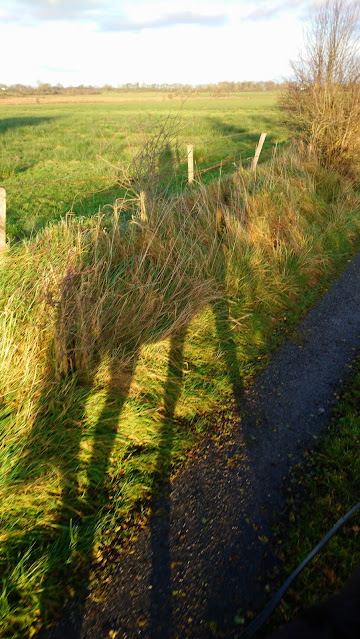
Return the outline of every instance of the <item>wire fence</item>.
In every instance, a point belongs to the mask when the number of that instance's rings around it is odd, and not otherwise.
[[[8,192],[17,189],[32,188],[38,186],[54,185],[59,183],[66,184],[83,184],[92,180],[97,182],[106,181],[116,183],[121,168],[114,165],[112,171],[107,175],[102,175],[96,176],[96,173],[103,173],[105,167],[98,167],[91,170],[87,170],[85,174],[83,171],[52,179],[29,181],[15,181],[2,179],[0,184]],[[241,149],[234,155],[227,157],[228,146],[224,145],[216,148],[212,155],[216,161],[223,151],[225,157],[221,160],[204,167],[204,161],[194,160],[196,175],[201,175],[205,173],[228,165],[236,161],[240,162],[253,159],[252,156],[243,157],[250,152],[254,153],[256,146],[256,142],[250,146]],[[213,147],[218,141],[242,135],[245,133],[233,133],[228,135],[215,138],[200,139],[194,150],[196,152],[211,143]],[[4,162],[4,155],[2,159]]]
[[[209,171],[213,170],[217,168],[220,168],[228,164],[234,164],[234,162],[237,169],[237,166],[234,160],[238,160],[238,162],[245,160],[252,160],[253,156],[245,158],[242,156],[246,153],[250,151],[254,152],[255,145],[250,146],[252,147],[248,147],[242,150],[241,152],[229,157],[225,158],[216,164],[209,167],[199,169],[196,171],[199,175]]]
[[[111,199],[113,204],[117,197],[114,193],[114,189],[124,187],[128,178],[128,186],[131,182],[131,175],[122,167],[105,160],[106,167],[102,166],[69,174],[51,179],[28,181],[22,181],[2,180],[0,184],[2,192],[0,218],[0,248],[6,244],[6,198],[8,193],[12,199],[12,217],[14,208],[18,205],[19,199],[24,191],[28,192],[28,201],[32,200],[33,209],[45,208],[48,193],[43,187],[51,186],[76,185],[87,185],[85,195],[85,189],[74,195],[75,191],[71,192],[71,188],[66,194],[70,198],[92,196],[104,193],[103,200],[107,197]],[[175,184],[182,188],[187,183],[191,186],[202,179],[205,175],[215,171],[229,173],[231,169],[238,170],[244,162],[251,161],[251,169],[255,170],[266,134],[262,134],[257,145],[255,143],[240,149],[233,155],[224,157],[219,161],[223,150],[229,152],[229,145],[218,145],[223,140],[236,136],[245,135],[242,133],[233,133],[212,139],[213,153],[206,154],[206,160],[210,165],[204,167],[205,161],[203,156],[204,140],[198,139],[196,149],[193,144],[188,144],[187,165],[185,153],[175,161],[170,149],[169,157],[162,168],[164,181],[168,180],[167,185],[168,190]],[[30,192],[40,187],[37,196]],[[111,201],[102,201],[102,206],[109,205]],[[58,209],[56,215],[62,215],[65,211]],[[271,144],[266,150],[273,149],[275,145]],[[55,199],[58,197],[55,191]]]
[[[77,179],[70,179],[66,177],[53,180],[38,181],[30,182],[24,182],[12,183],[2,182],[3,187],[8,191],[10,191],[15,188],[15,189],[30,188],[37,186],[59,184],[57,183],[70,184],[76,184],[85,183],[89,182],[89,177],[85,178],[85,177]],[[101,176],[95,179],[98,181],[107,180],[113,180],[113,178],[110,174],[109,176]]]

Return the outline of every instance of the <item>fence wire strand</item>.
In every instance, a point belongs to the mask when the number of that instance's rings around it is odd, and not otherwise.
[[[38,186],[42,186],[59,184],[81,184],[91,181],[108,181],[111,185],[115,185],[119,178],[115,174],[116,168],[114,165],[114,173],[104,176],[98,176],[94,175],[100,170],[100,167],[89,171],[85,175],[80,173],[76,173],[63,177],[50,180],[42,180],[31,182],[10,182],[2,181],[1,184],[7,191],[11,191],[26,188],[32,188]],[[236,158],[240,162],[243,160],[250,160],[253,156],[244,158],[243,155],[249,151],[254,152],[257,144],[252,145],[240,150],[233,156],[223,158],[221,161],[208,167],[197,168],[196,164],[203,164],[195,161],[195,172],[198,176],[208,172],[235,162]],[[220,151],[228,148],[226,145],[214,151],[214,155],[218,156]],[[228,136],[224,136],[215,139],[215,141],[225,138],[234,136],[234,133]],[[270,150],[264,146],[263,151]],[[202,140],[198,148],[203,146]],[[77,175],[83,175],[83,177],[76,178]],[[214,145],[214,138],[212,142]]]

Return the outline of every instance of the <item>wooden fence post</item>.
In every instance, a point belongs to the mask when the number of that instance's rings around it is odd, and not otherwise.
[[[266,133],[262,133],[259,140],[252,163],[251,168],[252,171],[255,171],[262,148],[267,134]]]
[[[5,250],[6,246],[6,191],[4,187],[0,187],[0,251]]]
[[[192,186],[194,179],[194,169],[193,148],[193,144],[188,144],[187,150],[188,154],[188,182],[190,186]]]
[[[148,219],[146,209],[146,196],[145,191],[141,191],[140,194],[140,218],[143,223],[149,222],[148,221]]]

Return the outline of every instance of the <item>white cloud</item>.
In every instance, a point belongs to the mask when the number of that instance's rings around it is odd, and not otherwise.
[[[284,0],[276,2],[265,0],[257,0],[257,3],[252,3],[252,7],[249,12],[245,15],[245,19],[251,21],[262,21],[271,19],[280,18],[283,16],[292,12],[306,9],[313,4],[314,0]],[[254,9],[254,4],[258,5]]]
[[[156,0],[145,2],[141,0],[123,0],[120,12],[117,0],[3,0],[0,14],[2,22],[30,25],[51,21],[79,21],[99,24],[99,29],[123,31],[127,30],[132,31],[145,28],[157,28],[173,26],[179,24],[197,24],[205,26],[221,26],[226,20],[226,16],[231,14],[239,8],[245,19],[254,20],[259,20],[281,15],[292,10],[311,5],[314,0],[280,0],[276,2],[268,0],[226,0],[222,2],[214,0],[194,0],[187,5],[179,0]],[[141,19],[132,19],[130,14],[141,15]],[[147,13],[151,14],[145,21],[143,17]]]
[[[123,2],[121,11],[119,11],[118,3],[114,0],[4,0],[0,11],[0,15],[3,22],[10,22],[26,24],[37,24],[49,21],[67,21],[78,20],[84,22],[97,22],[100,27],[104,24],[108,30],[112,21],[116,22],[119,30],[130,30],[155,27],[166,27],[178,24],[203,24],[205,27],[223,23],[225,17],[223,11],[214,14],[210,11],[194,10],[193,2],[187,7],[178,2],[171,1],[166,3],[152,2],[144,5],[140,2]],[[128,18],[133,10],[137,15],[146,13],[146,8],[150,9],[153,19],[146,20],[142,27],[142,20],[136,22]],[[170,6],[174,6],[174,11],[169,11]],[[201,10],[202,2],[198,1]],[[211,1],[207,4],[211,5]]]
[[[109,9],[110,6],[107,0],[12,0],[14,1],[4,0],[2,13],[5,20],[26,23],[39,23],[51,20],[89,20],[100,12]]]
[[[151,29],[168,28],[180,25],[196,25],[206,27],[214,27],[224,25],[227,21],[227,16],[223,14],[206,15],[189,11],[181,11],[176,13],[159,15],[153,18],[142,20],[129,20],[125,18],[114,15],[100,20],[98,24],[99,30],[105,31],[122,32],[138,32],[147,29]]]

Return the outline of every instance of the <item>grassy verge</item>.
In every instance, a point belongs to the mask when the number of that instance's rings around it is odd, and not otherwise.
[[[186,461],[187,454],[216,421],[216,412],[246,385],[284,335],[285,327],[296,321],[344,264],[359,240],[359,198],[350,183],[289,152],[258,170],[257,177],[243,170],[221,180],[168,199],[147,202],[148,221],[144,223],[135,207],[132,218],[118,209],[107,216],[78,220],[72,218],[47,228],[34,239],[12,248],[1,260],[0,281],[4,292],[0,304],[1,335],[0,368],[2,379],[0,465],[1,520],[0,557],[2,579],[0,598],[1,627],[4,636],[17,637],[34,634],[41,623],[50,622],[81,581],[87,580],[90,559],[105,561],[110,548],[123,543],[130,530],[145,523],[159,484]]]
[[[288,576],[341,517],[359,501],[360,491],[360,457],[359,453],[360,435],[360,357],[353,364],[353,373],[340,394],[339,403],[328,428],[329,433],[315,451],[306,451],[304,464],[295,468],[288,500],[289,510],[290,529],[283,531],[286,536],[281,551],[281,558],[284,563],[283,577]],[[360,525],[360,514],[356,513],[326,545],[315,557],[297,578],[264,629],[264,636],[302,613],[312,605],[324,601],[340,590],[360,561],[359,537]]]

